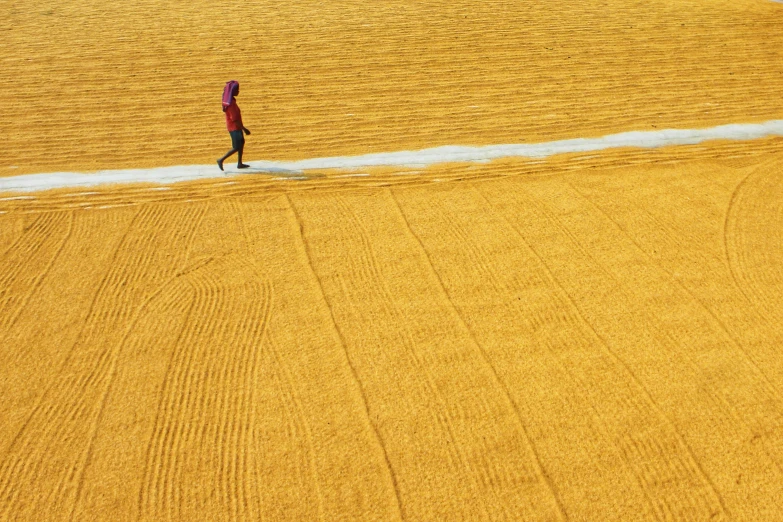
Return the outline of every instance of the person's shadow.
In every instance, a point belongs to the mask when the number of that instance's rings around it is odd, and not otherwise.
[[[251,174],[258,174],[267,175],[273,178],[281,178],[295,180],[306,180],[324,177],[324,174],[314,174],[299,170],[289,169],[276,166],[262,165],[254,165],[253,162],[248,162],[250,168],[240,169],[227,167],[225,172],[232,175]]]

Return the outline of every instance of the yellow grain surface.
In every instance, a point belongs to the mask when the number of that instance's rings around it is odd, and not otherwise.
[[[0,195],[0,520],[212,521],[231,520],[780,520],[783,508],[783,137],[650,150],[628,149],[482,164],[446,164],[419,171],[404,168],[311,172],[303,179],[259,174],[162,186],[140,185]],[[210,162],[228,146],[218,100],[224,80],[237,77],[243,85],[240,101],[251,135],[248,159],[307,158],[441,145],[537,141],[666,127],[694,127],[782,118],[783,6],[763,0],[526,2],[353,2],[169,3],[153,0],[102,5],[74,0],[33,4],[0,0],[0,136],[0,174]]]
[[[783,118],[783,38],[781,5],[769,0],[587,0],[564,1],[456,0],[313,1],[137,0],[98,2],[83,0],[2,0],[0,7],[0,176],[36,172],[211,163],[230,147],[219,102],[225,80],[238,79],[242,86],[239,100],[247,126],[255,131],[247,146],[247,159],[292,159],[414,149],[450,144],[474,145],[547,141],[562,138],[596,136],[618,131],[700,127]]]
[[[109,188],[91,193],[62,191],[0,200],[0,351],[0,520],[413,520],[617,520],[694,519],[776,520],[783,514],[783,358],[783,215],[782,138],[646,151],[624,150],[538,161],[444,166],[417,174],[390,170],[362,178],[329,175],[302,181],[266,179],[258,176],[158,187]]]

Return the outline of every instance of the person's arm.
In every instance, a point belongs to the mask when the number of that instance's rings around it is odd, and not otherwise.
[[[243,126],[243,130],[246,135],[250,135],[251,134],[250,130],[246,127]]]

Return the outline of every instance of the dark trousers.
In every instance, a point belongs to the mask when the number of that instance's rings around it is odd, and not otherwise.
[[[244,135],[242,130],[236,130],[234,131],[229,131],[232,143],[232,149],[229,151],[220,159],[221,163],[235,153],[238,153],[238,164],[242,164],[242,158],[245,141]]]

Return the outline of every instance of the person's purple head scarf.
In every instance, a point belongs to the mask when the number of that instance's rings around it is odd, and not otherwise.
[[[239,92],[239,84],[237,80],[232,80],[227,82],[224,88],[222,99],[222,106],[224,113],[227,108],[232,102],[234,98]]]

